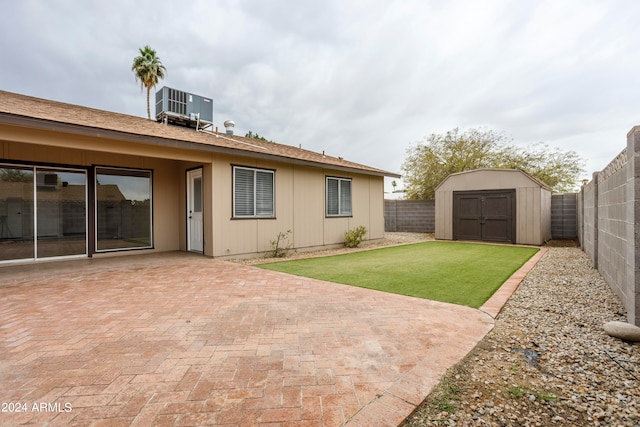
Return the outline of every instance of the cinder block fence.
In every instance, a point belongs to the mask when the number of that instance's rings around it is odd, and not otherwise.
[[[627,134],[627,147],[600,172],[595,172],[591,181],[582,187],[578,197],[578,229],[581,246],[608,283],[621,299],[628,313],[628,322],[640,326],[640,126],[636,126]]]
[[[565,194],[557,194],[551,196],[551,231],[553,239],[576,239],[578,236],[578,224],[577,207],[578,193],[569,193]]]
[[[430,233],[435,232],[435,200],[385,200],[384,205],[385,227],[385,231],[390,232],[407,232]]]
[[[384,204],[385,226],[385,232],[410,232],[435,233],[435,200],[385,200]],[[577,193],[559,195],[551,195],[551,216],[552,238],[557,239],[574,239],[578,237],[577,219]]]

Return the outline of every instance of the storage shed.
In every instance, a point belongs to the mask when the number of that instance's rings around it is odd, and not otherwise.
[[[518,244],[540,245],[551,238],[551,188],[524,171],[513,169],[478,169],[449,175],[437,186],[435,194],[436,224],[435,238],[446,240],[474,240],[494,242],[508,242]]]

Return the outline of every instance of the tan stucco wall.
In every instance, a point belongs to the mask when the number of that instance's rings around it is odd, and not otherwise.
[[[367,239],[380,239],[384,237],[383,194],[383,178],[357,174],[337,172],[325,169],[240,157],[216,155],[213,166],[213,236],[213,256],[218,257],[243,256],[272,250],[271,240],[275,240],[279,232],[293,231],[287,240],[297,249],[308,249],[322,246],[343,244],[345,232],[360,225],[364,225],[368,229]],[[232,219],[232,169],[233,165],[270,169],[275,171],[275,185],[276,217],[272,219]],[[353,217],[325,218],[325,176],[336,176],[352,179]]]
[[[436,239],[453,240],[453,191],[468,191],[516,189],[516,243],[538,245],[551,238],[551,192],[534,181],[525,174],[515,170],[479,170],[450,176],[436,189]]]
[[[342,244],[346,230],[362,225],[368,229],[367,240],[384,238],[383,177],[365,175],[246,157],[192,151],[183,149],[58,132],[50,132],[10,125],[0,124],[0,159],[72,166],[90,166],[97,165],[149,169],[153,170],[154,182],[153,192],[154,204],[154,251],[186,250],[186,170],[198,167],[203,167],[204,197],[204,255],[219,257],[241,256],[269,251],[272,247],[270,243],[281,232],[292,230],[290,238],[295,248],[305,249]],[[232,164],[275,170],[276,219],[232,219]],[[344,218],[325,218],[325,176],[335,176],[352,179],[353,216]]]

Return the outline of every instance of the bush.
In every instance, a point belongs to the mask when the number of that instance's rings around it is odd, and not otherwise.
[[[272,251],[270,253],[272,257],[285,257],[291,248],[292,244],[290,241],[285,244],[285,241],[288,241],[288,237],[291,233],[291,230],[287,230],[286,232],[279,232],[276,239],[270,241],[272,247]]]
[[[345,232],[345,246],[350,248],[354,248],[358,247],[363,240],[365,235],[367,231],[364,226],[359,226],[354,229]]]

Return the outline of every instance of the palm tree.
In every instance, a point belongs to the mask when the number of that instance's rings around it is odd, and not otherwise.
[[[166,69],[159,59],[156,55],[156,52],[147,45],[143,48],[139,48],[140,56],[134,58],[132,67],[136,80],[141,82],[141,89],[146,86],[147,92],[147,109],[148,117],[150,120],[150,92],[153,87],[155,87],[159,80],[165,77]]]

